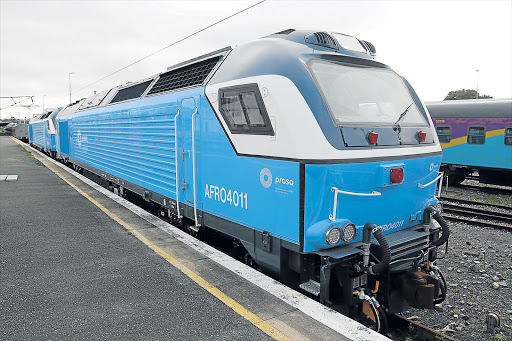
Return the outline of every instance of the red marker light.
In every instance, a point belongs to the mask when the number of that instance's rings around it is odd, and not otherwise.
[[[402,168],[392,168],[390,171],[390,183],[398,183],[398,184],[402,182],[404,177],[404,169]]]
[[[371,131],[370,131],[367,136],[367,138],[370,144],[372,144],[376,145],[378,140],[378,133]]]
[[[424,142],[426,139],[426,132],[420,131],[418,133],[418,138],[419,142]]]

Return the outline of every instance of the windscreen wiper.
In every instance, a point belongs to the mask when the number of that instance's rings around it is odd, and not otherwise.
[[[413,101],[403,112],[399,117],[397,121],[393,124],[392,129],[398,134],[400,133],[401,129],[400,125],[403,120],[408,112],[410,108],[414,103]]]

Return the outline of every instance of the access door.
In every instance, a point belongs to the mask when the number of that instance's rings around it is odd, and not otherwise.
[[[197,123],[197,114],[198,110],[196,102],[194,98],[186,98],[181,101],[180,110],[180,114],[181,142],[179,150],[179,157],[181,165],[181,184],[182,198],[189,204],[194,205],[194,214],[196,215],[197,210],[196,206],[197,186],[196,178],[197,160],[197,147],[195,139]]]

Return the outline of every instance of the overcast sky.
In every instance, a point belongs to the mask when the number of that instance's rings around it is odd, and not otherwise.
[[[442,100],[449,91],[465,88],[476,89],[479,69],[479,92],[499,98],[512,98],[512,1],[295,1],[269,0],[87,88],[83,88],[117,70],[211,24],[258,2],[254,1],[42,1],[0,0],[0,96],[34,95],[35,108],[7,107],[13,100],[0,99],[1,118],[35,115],[42,112],[43,98],[45,108],[63,106],[69,103],[69,72],[75,72],[71,75],[72,101],[129,81],[135,81],[163,71],[169,66],[227,46],[235,46],[287,28],[332,31],[348,34],[372,42],[376,47],[378,60],[389,65],[408,79],[423,101]]]

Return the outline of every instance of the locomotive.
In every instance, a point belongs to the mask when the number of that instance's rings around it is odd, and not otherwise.
[[[442,179],[439,169],[442,157],[440,145],[428,112],[407,80],[375,59],[376,50],[372,43],[344,34],[289,29],[234,48],[228,47],[171,67],[155,76],[109,89],[64,107],[55,116],[55,147],[49,152],[61,161],[125,197],[138,197],[174,224],[203,239],[213,236],[223,239],[236,257],[329,306],[378,330],[386,329],[386,316],[410,307],[431,308],[446,297],[446,282],[436,262],[448,242],[449,227],[441,215],[442,208],[437,198]]]
[[[470,173],[478,173],[479,182],[491,184],[512,186],[512,99],[474,99],[470,100],[458,100],[425,103],[433,119],[443,151],[442,169],[448,177],[448,183],[457,185],[463,182]]]

